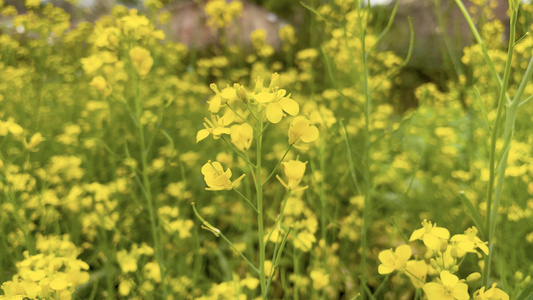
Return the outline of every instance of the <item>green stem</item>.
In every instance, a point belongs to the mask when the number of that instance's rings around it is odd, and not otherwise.
[[[249,164],[255,167],[255,164],[254,164],[240,151],[234,147],[222,136],[221,137],[221,138],[232,150]]]
[[[265,294],[266,292],[265,267],[265,244],[264,239],[263,206],[263,188],[261,172],[262,164],[262,140],[263,120],[261,117],[258,123],[257,121],[255,133],[256,133],[256,150],[255,181],[257,201],[258,217],[258,229],[259,251],[259,258],[260,262],[259,266],[260,274],[261,295],[263,296],[263,300],[267,298]]]
[[[277,170],[279,166],[283,161],[286,156],[291,148],[292,148],[292,144],[291,146],[290,144],[288,148],[282,157],[278,162],[276,166],[273,170],[265,180],[262,184],[266,184],[270,178],[274,175]]]
[[[285,197],[283,201],[282,208],[280,214],[276,220],[273,227],[272,231],[269,234],[266,240],[268,241],[278,225],[281,220],[282,220],[284,211],[287,203],[290,196],[291,191],[289,190],[288,190]]]
[[[509,44],[506,63],[504,72],[504,76],[499,95],[498,102],[497,114],[492,133],[489,158],[489,180],[487,190],[485,221],[485,233],[487,233],[489,247],[492,248],[493,244],[494,233],[491,228],[495,226],[496,217],[493,214],[491,207],[492,206],[495,176],[495,169],[496,145],[504,103],[511,73],[511,68],[516,30],[517,14],[511,14],[511,23],[509,40]],[[489,253],[489,255],[485,257],[485,263],[483,271],[483,285],[488,288],[492,255]],[[503,182],[505,171],[505,166],[500,164],[498,168],[498,185],[503,184]],[[510,122],[508,114],[506,121],[506,135],[508,135],[508,122]],[[494,199],[497,204],[495,207],[499,206],[499,196]],[[517,108],[519,102],[515,101],[513,107]],[[501,161],[505,160],[505,165],[507,158],[505,154]],[[512,121],[514,127],[514,118]],[[507,111],[509,115],[509,108]],[[508,147],[510,146],[510,141]]]
[[[266,292],[268,292],[272,279],[279,264],[279,261],[283,252],[284,247],[286,243],[287,239],[290,234],[292,230],[291,226],[288,231],[284,237],[281,243],[279,250],[275,256],[275,260],[273,257],[273,264],[272,269],[269,275],[266,288]]]
[[[455,0],[455,1],[465,18],[477,42],[480,46],[486,63],[494,80],[497,84],[500,89],[502,88],[502,81],[497,72],[491,59],[480,35],[475,26],[473,21],[470,16],[467,10],[461,1],[462,0]],[[505,96],[508,102],[509,98],[506,94]],[[514,42],[513,45],[514,47]]]
[[[251,268],[259,274],[260,274],[259,268],[258,270],[248,259],[244,254],[240,251],[238,249],[220,230],[209,223],[204,219],[201,216],[197,211],[194,202],[192,202],[191,205],[196,216],[202,223],[202,228],[207,230],[213,233],[216,237],[221,236],[230,246],[234,250],[245,260]]]
[[[237,189],[233,189],[237,194],[241,196],[241,198],[243,198],[258,214],[259,212],[257,208],[256,208],[250,200],[239,191]]]
[[[136,87],[135,101],[136,115],[136,124],[138,128],[139,140],[141,156],[142,171],[142,185],[144,189],[147,203],[148,211],[150,218],[150,224],[154,242],[154,246],[162,280],[161,284],[162,286],[163,298],[166,299],[167,294],[166,285],[164,284],[165,270],[165,265],[163,260],[163,256],[158,227],[155,217],[155,209],[151,189],[151,184],[148,172],[148,164],[147,160],[148,152],[146,146],[143,124],[141,120],[142,110],[142,104],[140,94],[140,81],[138,80],[135,85]]]
[[[361,57],[363,65],[363,88],[365,96],[364,115],[365,120],[364,135],[363,163],[364,167],[363,173],[364,185],[365,185],[364,192],[365,197],[364,201],[363,222],[361,230],[361,286],[363,287],[363,291],[361,291],[362,298],[365,299],[365,294],[367,286],[366,281],[367,247],[368,249],[367,232],[371,222],[370,211],[372,212],[371,201],[370,165],[370,121],[371,99],[370,91],[368,83],[369,75],[365,38],[366,38],[366,24],[363,24],[363,18],[359,7],[359,20],[361,51]]]

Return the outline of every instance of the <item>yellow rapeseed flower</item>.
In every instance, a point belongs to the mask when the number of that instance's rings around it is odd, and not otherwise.
[[[223,0],[213,0],[205,3],[205,12],[208,17],[207,25],[213,28],[222,28],[231,24],[235,19],[239,17],[242,11],[243,6],[240,1],[234,1],[228,4]]]
[[[239,125],[233,125],[231,128],[231,135],[230,133],[232,143],[236,146],[239,150],[244,151],[249,149],[251,145],[254,133],[252,127],[248,123],[244,123]]]
[[[320,290],[329,285],[330,279],[329,281],[330,276],[326,273],[324,269],[320,268],[312,271],[311,270],[310,276],[313,281],[313,288],[317,290]]]
[[[206,118],[204,120],[204,129],[198,130],[196,138],[197,142],[198,142],[206,138],[210,135],[213,135],[213,139],[218,139],[224,134],[231,134],[231,129],[226,127],[232,123],[234,119],[235,114],[231,110],[227,110],[225,114],[221,117],[215,116],[217,115],[212,116],[210,120]]]
[[[8,121],[0,121],[0,136],[5,136],[9,133],[13,135],[14,136],[21,136],[24,131],[24,130],[21,126],[16,123],[11,119],[8,119]]]
[[[142,78],[146,76],[150,70],[153,64],[153,59],[150,54],[148,50],[138,46],[134,46],[129,52],[129,55],[138,75]]]
[[[481,240],[477,235],[478,231],[476,227],[471,227],[465,231],[465,234],[458,234],[454,236],[449,240],[455,244],[457,251],[457,257],[462,257],[468,252],[473,253],[477,253],[476,248],[480,249],[485,255],[489,255],[489,249],[486,242],[481,241]]]
[[[100,68],[104,63],[104,61],[100,54],[94,54],[90,56],[85,58],[81,58],[82,67],[86,74],[89,75],[94,75]]]
[[[32,135],[29,142],[26,142],[26,140],[24,140],[24,144],[25,148],[29,151],[34,152],[38,151],[38,148],[36,148],[39,144],[45,140],[41,133],[34,133],[36,134]]]
[[[436,250],[440,248],[442,241],[445,241],[449,239],[450,235],[449,231],[446,228],[438,227],[430,221],[424,220],[422,223],[423,228],[415,230],[411,236],[409,240],[410,241],[418,240],[422,240],[427,247],[432,250]]]
[[[302,116],[296,116],[290,125],[288,134],[289,140],[289,144],[293,145],[299,142],[309,143],[314,141],[318,138],[319,134],[318,128],[316,126],[310,125],[310,121],[306,118]]]
[[[220,109],[220,107],[224,106],[227,102],[231,102],[237,99],[237,95],[235,89],[231,87],[227,87],[222,90],[222,92],[219,91],[216,84],[212,83],[210,87],[216,94],[209,102],[208,100],[209,107],[209,111],[212,113],[218,113]]]
[[[245,174],[241,175],[239,178],[232,182],[230,179],[232,175],[232,171],[229,168],[225,171],[220,163],[216,161],[214,162],[209,161],[202,167],[201,171],[204,176],[204,179],[208,187],[204,189],[213,191],[226,190],[231,190],[237,183],[241,181]]]
[[[433,282],[427,283],[422,287],[428,299],[429,300],[466,300],[470,299],[468,292],[468,286],[466,283],[459,281],[459,278],[448,271],[446,269],[440,273],[440,282]]]
[[[305,172],[307,162],[303,162],[294,160],[290,160],[290,161],[282,163],[285,169],[285,174],[288,180],[286,184],[278,175],[277,177],[283,186],[289,190],[297,190],[298,186],[302,179]],[[307,186],[300,188],[303,189],[307,188]]]
[[[112,87],[108,85],[104,77],[100,75],[99,75],[95,77],[94,77],[90,83],[90,86],[94,87],[97,90],[105,97],[109,96],[110,95],[112,90],[111,88]]]
[[[401,245],[396,248],[393,253],[392,249],[381,251],[378,256],[381,263],[378,268],[378,273],[384,275],[382,274],[387,274],[391,273],[396,270],[400,271],[404,269],[407,262],[412,254],[412,248],[408,245]]]
[[[407,262],[405,266],[405,273],[410,279],[415,288],[419,289],[420,288],[424,287],[426,277],[428,272],[428,266],[426,262],[422,260],[417,261],[413,260]]]
[[[270,122],[275,124],[280,122],[283,116],[283,111],[293,116],[297,115],[299,111],[299,106],[296,101],[290,98],[290,94],[286,96],[286,90],[280,89],[274,92],[270,92],[265,89],[259,94],[255,95],[255,99],[260,103],[267,104],[266,114],[267,118]]]
[[[38,7],[40,6],[41,0],[25,0],[25,6],[29,9],[33,8]]]
[[[497,283],[493,283],[492,287],[486,291],[485,292],[485,287],[483,287],[478,290],[474,292],[473,296],[474,300],[509,300],[509,297],[507,293],[506,293],[502,290],[498,288],[496,288]]]

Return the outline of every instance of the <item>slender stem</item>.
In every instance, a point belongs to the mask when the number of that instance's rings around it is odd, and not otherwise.
[[[281,257],[284,247],[288,237],[290,234],[293,228],[291,226],[288,231],[284,237],[281,243],[279,251],[275,254],[275,259],[273,259],[273,266],[268,279],[266,288],[266,292],[268,292],[272,279],[279,264],[279,261]]]
[[[491,229],[495,224],[491,224],[497,219],[493,217],[492,206],[495,177],[495,172],[496,142],[498,137],[498,133],[505,100],[506,94],[511,72],[511,66],[515,41],[517,14],[511,12],[511,21],[508,51],[503,80],[499,95],[498,102],[497,114],[492,133],[489,158],[489,180],[487,190],[485,221],[485,233],[487,233],[487,239],[490,249],[492,246],[494,234]],[[485,258],[485,263],[483,271],[483,285],[488,287],[489,281],[492,254],[487,255]],[[505,173],[505,168],[500,168],[498,180],[503,182],[503,178]],[[517,100],[514,106],[517,106],[518,102]]]
[[[284,210],[286,206],[286,202],[287,203],[290,196],[291,191],[289,190],[288,190],[285,197],[283,201],[282,208],[280,214],[276,220],[273,227],[272,231],[269,234],[267,239],[266,240],[268,241],[278,225],[281,221],[283,217]]]
[[[138,128],[139,140],[141,156],[142,171],[142,185],[144,189],[147,203],[151,229],[154,241],[154,246],[162,280],[164,280],[165,274],[165,265],[163,259],[162,249],[159,237],[158,223],[156,222],[155,215],[155,209],[151,189],[151,184],[148,172],[148,166],[147,157],[148,153],[146,146],[144,131],[143,125],[141,121],[142,110],[142,106],[140,94],[140,79],[135,84],[136,88],[135,101],[136,115],[136,124]],[[166,299],[167,294],[166,285],[162,281],[163,297]]]
[[[274,175],[277,170],[279,166],[283,161],[286,156],[291,148],[292,148],[292,144],[291,146],[290,144],[286,151],[282,157],[278,162],[276,166],[273,170],[265,180],[262,184],[266,184],[270,178]]]
[[[426,282],[411,272],[406,269],[405,272],[410,275],[414,277],[416,279],[422,283],[424,283],[425,285]]]
[[[222,135],[221,138],[234,152],[242,158],[249,164],[255,167],[255,164],[254,164],[241,152],[231,145]]]
[[[470,16],[467,10],[463,4],[461,0],[454,0],[463,14],[477,42],[480,46],[486,63],[494,80],[497,84],[500,89],[502,88],[502,81],[497,72],[491,59],[480,35],[475,26],[473,21]],[[507,101],[509,101],[509,96],[505,95]],[[512,31],[516,29],[511,28]],[[514,47],[514,41],[513,44]]]
[[[236,246],[227,239],[224,234],[220,233],[220,236],[236,251],[240,256],[242,258],[246,261],[251,268],[259,274],[260,274],[260,270],[256,267],[246,258],[242,252],[240,252]]]
[[[256,208],[250,200],[239,191],[237,189],[233,189],[236,193],[242,197],[258,214],[259,212],[257,208]]]
[[[259,274],[260,274],[259,269],[256,268],[254,264],[249,261],[244,254],[240,251],[236,247],[220,230],[216,228],[200,216],[201,215],[197,212],[194,201],[193,203],[192,201],[191,205],[196,216],[201,222],[202,220],[202,227],[207,230],[211,232],[216,236],[221,236],[232,248],[233,249],[246,261],[251,268]]]
[[[259,122],[257,122],[255,131],[256,135],[256,164],[255,181],[257,202],[258,216],[258,229],[259,251],[259,258],[260,262],[259,266],[260,274],[261,295],[263,296],[263,300],[267,298],[265,294],[266,290],[265,265],[265,251],[263,213],[263,188],[261,172],[262,164],[262,140],[263,120],[260,116]]]
[[[226,103],[226,106],[235,113],[236,117],[237,116],[241,119],[246,123],[250,125],[251,127],[251,124],[243,117],[232,107],[228,104],[230,103]]]
[[[361,230],[361,282],[361,286],[365,289],[361,293],[363,299],[365,299],[365,293],[367,288],[366,279],[367,250],[368,246],[367,236],[367,232],[371,222],[370,213],[368,213],[372,210],[371,203],[371,195],[370,191],[371,187],[370,178],[370,121],[371,99],[370,90],[368,84],[369,73],[365,40],[366,36],[366,24],[363,24],[363,17],[361,13],[361,8],[359,8],[359,20],[361,51],[361,57],[363,65],[363,89],[365,94],[364,119],[365,117],[364,138],[363,161],[364,168],[363,175],[365,188],[364,189],[365,198],[364,199],[363,224]]]

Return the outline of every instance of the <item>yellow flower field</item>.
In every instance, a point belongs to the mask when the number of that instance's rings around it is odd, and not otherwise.
[[[409,1],[399,1],[386,6],[370,6],[367,0],[307,0],[207,1],[149,0],[135,6],[117,5],[94,21],[83,21],[79,0],[68,0],[78,12],[77,17],[49,1],[21,0],[18,6],[0,1],[0,299],[417,299],[440,300],[533,299],[533,135],[529,134],[533,124],[533,37],[533,5],[516,0],[430,1],[443,49],[419,48],[420,29],[401,13]],[[172,7],[186,2],[204,16],[197,38],[214,39],[214,43],[182,44],[171,34]],[[263,27],[240,39],[246,14],[266,11],[267,7],[288,20],[275,32]],[[453,44],[461,39],[446,26],[445,6],[457,13],[469,42],[455,52]],[[408,46],[396,52],[390,39],[403,39]],[[441,61],[428,60],[419,53],[438,51]],[[403,17],[406,24],[404,37],[397,34]],[[499,3],[506,3],[503,19]]]

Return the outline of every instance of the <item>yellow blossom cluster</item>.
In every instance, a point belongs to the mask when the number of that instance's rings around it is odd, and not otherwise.
[[[458,270],[464,256],[468,253],[476,253],[480,259],[482,254],[489,255],[489,249],[486,242],[483,242],[477,235],[478,231],[475,226],[467,229],[464,234],[457,234],[451,237],[448,229],[438,226],[430,221],[423,220],[421,228],[414,231],[408,241],[412,242],[418,240],[422,241],[427,250],[422,260],[409,260],[413,254],[411,245],[400,245],[394,250],[385,250],[379,253],[379,259],[381,263],[378,268],[379,274],[388,274],[397,271],[408,276],[416,288],[423,288],[428,300],[449,299],[466,300],[470,299],[467,282],[474,282],[480,278],[479,272],[472,273],[465,282],[454,275]],[[509,296],[494,285],[489,290],[485,291],[485,286],[474,293],[474,299],[487,299],[483,297],[494,297],[489,299],[509,300]],[[433,277],[433,281],[426,281],[428,277]]]
[[[30,255],[28,251],[24,251],[24,260],[17,262],[17,267],[18,271],[11,281],[4,282],[1,287],[5,294],[0,299],[21,299],[28,298],[32,299],[41,298],[66,299],[71,299],[72,294],[77,287],[88,282],[90,278],[88,271],[90,266],[83,261],[76,258],[80,251],[69,241],[69,237],[65,235],[62,237],[52,236],[44,237],[42,236],[38,237],[36,247],[39,251],[38,254]]]
[[[234,1],[227,3],[223,0],[211,0],[206,3],[205,8],[205,12],[208,17],[207,24],[211,27],[220,29],[230,25],[240,16],[242,12],[243,6],[242,2],[238,1]]]

